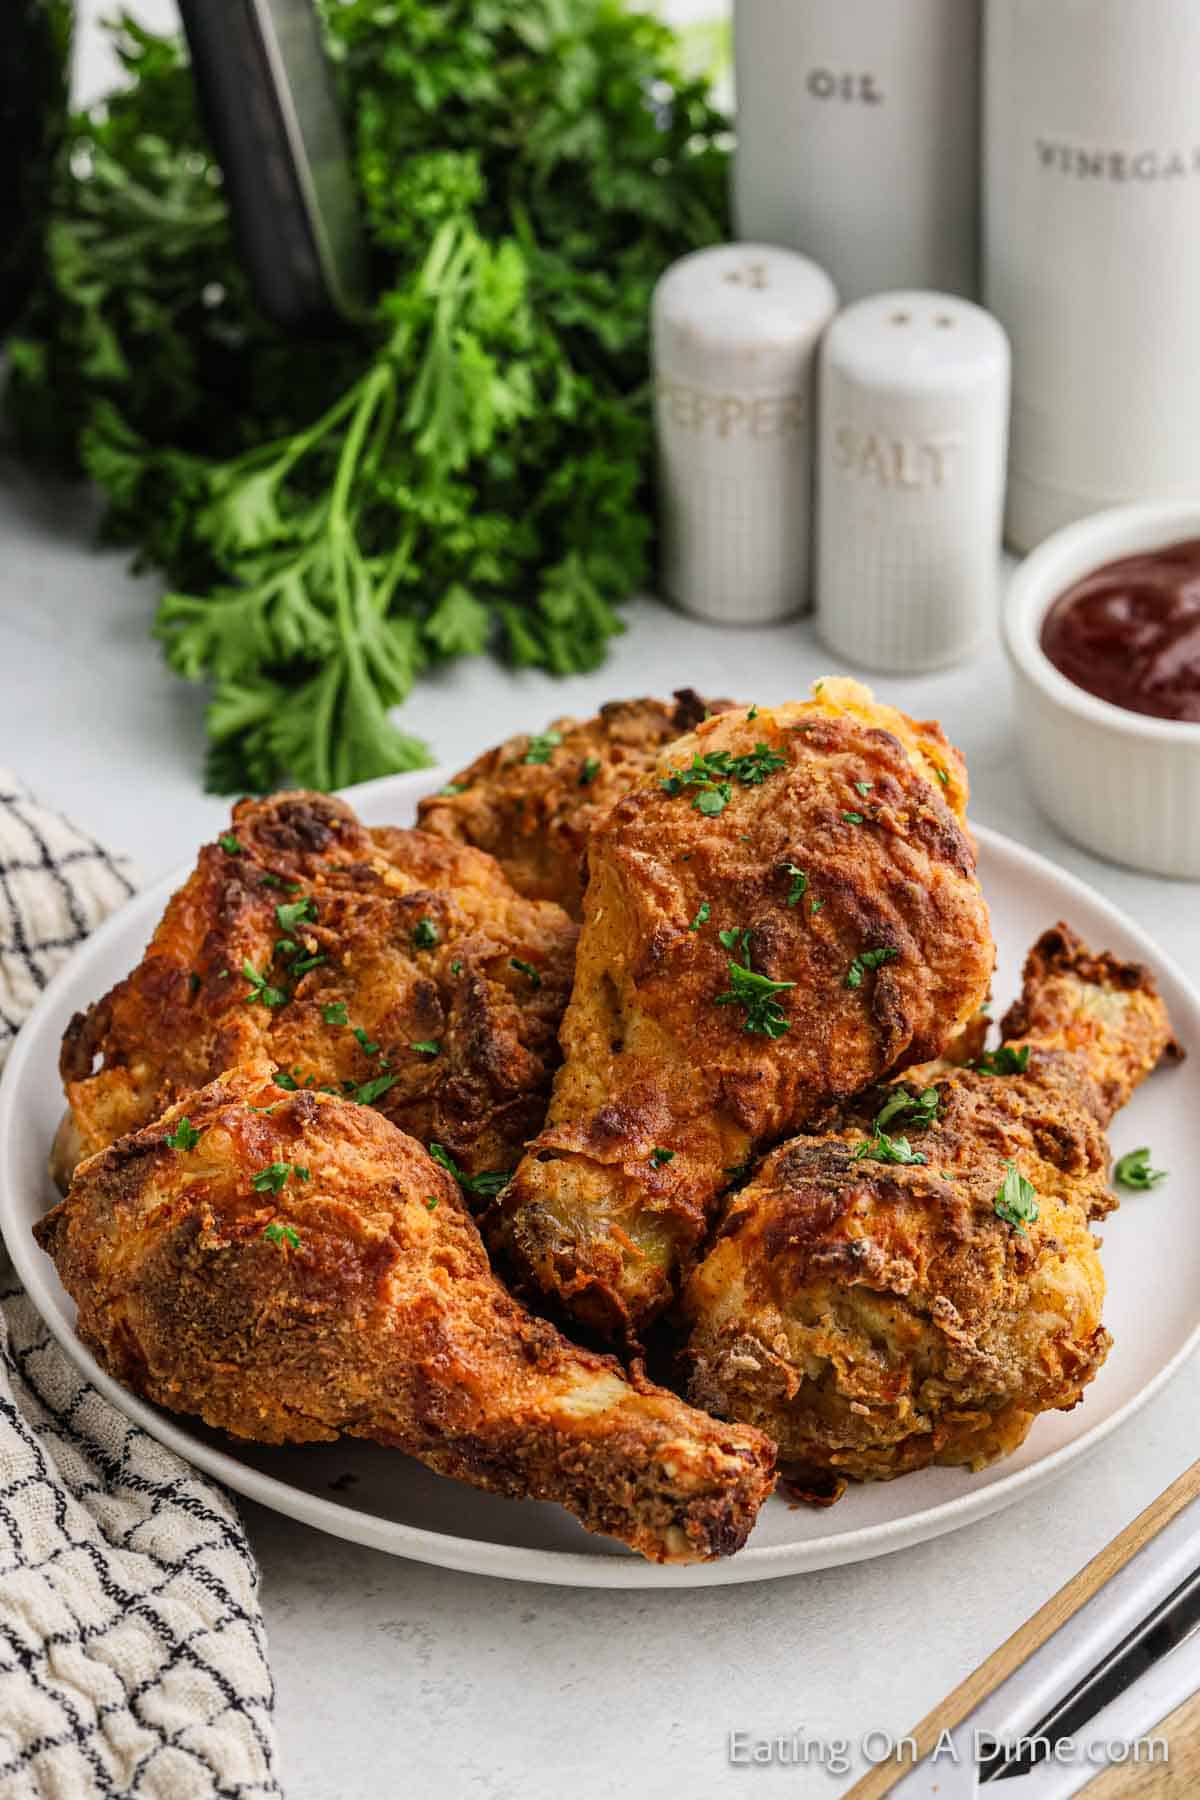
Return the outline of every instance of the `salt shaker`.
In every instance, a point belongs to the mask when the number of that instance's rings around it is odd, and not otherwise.
[[[1115,504],[1152,499],[1200,499],[1200,143],[1196,95],[1200,50],[1200,6],[1189,0],[991,0],[987,10],[985,141],[985,282],[987,301],[1011,336],[1014,362],[1013,428],[1007,530],[1015,547],[1030,549],[1051,531],[1086,514]]]
[[[661,587],[682,610],[715,623],[761,624],[787,618],[809,603],[813,409],[816,346],[838,303],[832,281],[817,265],[788,250],[753,244],[730,244],[699,251],[677,261],[657,282],[651,311],[661,520]]]
[[[899,287],[930,287],[974,297],[978,272],[980,0],[734,0],[737,131],[733,178],[734,217],[739,234],[789,246],[815,258],[829,270],[844,301]]]
[[[848,661],[897,674],[946,667],[969,657],[996,611],[1009,401],[1009,349],[1004,331],[987,312],[960,298],[930,292],[896,292],[860,301],[839,315],[827,335],[822,356],[818,472],[817,626],[825,645]]]

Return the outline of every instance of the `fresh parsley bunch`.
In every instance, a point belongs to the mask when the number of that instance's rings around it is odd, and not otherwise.
[[[568,673],[596,668],[620,622],[612,607],[646,577],[650,435],[646,320],[653,281],[675,256],[721,237],[726,225],[724,124],[702,83],[681,76],[671,31],[614,0],[321,0],[349,127],[378,295],[371,319],[340,337],[309,343],[284,337],[256,313],[234,254],[221,184],[200,126],[183,48],[123,18],[113,28],[129,85],[73,124],[58,180],[44,281],[10,350],[10,407],[23,446],[88,471],[107,495],[107,534],[168,574],[156,627],[170,664],[184,679],[211,681],[209,785],[221,791],[292,779],[325,788],[424,763],[428,751],[388,718],[426,665],[495,647],[513,663]]]

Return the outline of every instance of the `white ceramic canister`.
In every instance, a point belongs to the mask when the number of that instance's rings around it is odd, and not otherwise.
[[[1200,5],[1196,0],[989,0],[986,33],[985,284],[987,303],[1006,326],[1014,349],[1014,401],[1007,530],[1013,545],[1027,550],[1063,524],[1119,501],[1200,498]]]
[[[828,268],[844,301],[899,287],[931,288],[974,297],[978,284],[980,0],[734,0],[737,142],[734,169],[734,218],[739,236],[793,247]]]
[[[656,285],[652,309],[652,344],[658,448],[662,592],[684,610],[716,623],[751,624],[778,621],[803,609],[809,598],[812,495],[812,448],[816,351],[821,335],[837,307],[836,291],[824,270],[790,251],[768,246],[738,243],[698,251],[674,263]]]
[[[876,669],[905,674],[949,666],[970,656],[996,617],[1009,399],[1009,352],[1004,332],[990,314],[962,298],[927,292],[898,292],[864,299],[840,314],[826,334],[821,360],[818,483],[817,626],[823,642],[841,658]]]

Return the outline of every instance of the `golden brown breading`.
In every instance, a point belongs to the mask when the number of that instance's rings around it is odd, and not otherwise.
[[[815,701],[714,717],[661,755],[659,763],[593,830],[575,985],[562,1028],[564,1054],[546,1123],[498,1203],[492,1229],[520,1272],[594,1326],[633,1334],[668,1303],[734,1167],[805,1120],[832,1098],[847,1096],[886,1072],[935,1056],[975,1013],[987,991],[995,957],[971,842],[964,828],[965,771],[940,731],[875,703],[858,683],[825,681]],[[680,780],[696,758],[713,758],[708,786]],[[772,1000],[761,989],[763,976],[784,984]]]
[[[1039,940],[1027,964],[1024,996],[1008,1020],[1036,1023],[1025,1039],[1027,1068],[1005,1075],[964,1068],[937,1082],[937,1120],[922,1129],[918,1108],[894,1115],[885,1132],[925,1160],[901,1167],[861,1153],[865,1143],[879,1149],[874,1120],[902,1089],[877,1089],[846,1110],[836,1130],[795,1140],[774,1151],[732,1206],[716,1243],[688,1283],[690,1397],[716,1414],[755,1423],[777,1436],[782,1462],[809,1492],[836,1496],[845,1479],[885,1479],[934,1463],[981,1466],[1016,1449],[1041,1411],[1073,1408],[1104,1359],[1110,1339],[1100,1320],[1105,1281],[1090,1224],[1113,1208],[1104,1128],[1114,1108],[1155,1065],[1171,1040],[1165,1009],[1146,970],[1091,953],[1062,925]],[[996,1212],[1011,1168],[1033,1185],[1038,1217],[1015,1223]]]
[[[652,698],[608,703],[591,719],[559,718],[535,739],[523,733],[482,754],[456,777],[442,793],[420,802],[417,824],[454,842],[473,845],[494,854],[518,893],[555,901],[578,919],[585,885],[583,858],[591,826],[653,765],[660,750],[710,714],[727,710],[734,702],[703,699],[690,689],[677,691],[673,704]]]
[[[371,1109],[312,1092],[280,1094],[268,1063],[224,1077],[79,1167],[69,1194],[35,1229],[79,1308],[79,1335],[117,1379],[154,1402],[260,1443],[307,1443],[349,1434],[396,1446],[437,1471],[501,1494],[558,1501],[593,1531],[609,1533],[655,1561],[686,1562],[730,1554],[742,1545],[772,1484],[773,1446],[753,1429],[718,1424],[666,1391],[627,1378],[613,1359],[578,1349],[511,1299],[492,1276],[484,1247],[452,1181],[416,1143]]]
[[[524,1141],[540,1125],[558,1052],[556,1033],[572,977],[576,928],[556,906],[517,896],[491,857],[418,831],[366,830],[343,801],[291,791],[235,807],[230,833],[201,850],[196,870],[172,899],[141,964],[103,999],[70,1022],[60,1064],[83,1156],[157,1117],[178,1096],[236,1065],[267,1054],[299,1084],[358,1092],[422,1142],[441,1141],[468,1175],[512,1167]]]

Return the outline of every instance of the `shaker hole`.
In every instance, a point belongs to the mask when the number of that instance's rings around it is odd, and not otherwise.
[[[938,327],[944,329],[954,328],[955,320],[951,315],[941,314],[936,317],[935,323]]]
[[[911,321],[911,314],[902,311],[893,314],[890,321],[893,325],[902,326],[909,324]]]

